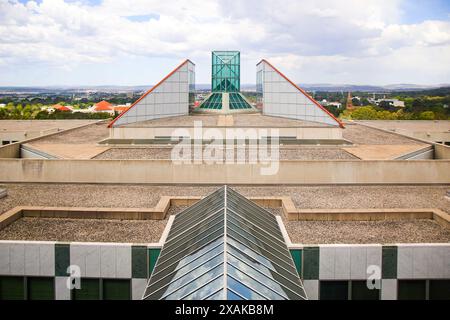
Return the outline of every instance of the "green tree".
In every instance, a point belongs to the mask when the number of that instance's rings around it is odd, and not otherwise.
[[[421,120],[433,120],[435,119],[435,115],[433,111],[425,111],[420,113],[419,118]]]

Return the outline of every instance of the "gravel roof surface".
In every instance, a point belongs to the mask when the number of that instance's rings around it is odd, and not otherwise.
[[[360,159],[340,148],[312,147],[299,147],[290,149],[280,148],[280,160],[326,160],[349,159]],[[94,159],[118,159],[122,160],[127,159],[171,159],[171,148],[112,148],[94,157]],[[248,158],[248,147],[247,149],[247,160]],[[231,154],[231,149],[227,151]],[[223,153],[223,154],[225,158],[225,153]]]
[[[0,240],[21,240],[77,242],[110,242],[133,243],[147,243],[158,242],[162,234],[167,223],[167,219],[163,220],[120,220],[98,219],[79,219],[57,218],[37,218],[25,217],[16,221],[0,231]],[[176,207],[174,206],[169,209],[168,216],[180,211],[185,207]]]
[[[85,127],[73,130],[67,132],[63,132],[59,134],[35,140],[29,143],[30,145],[37,144],[57,144],[61,143],[68,144],[77,144],[96,143],[101,140],[105,139],[109,137],[109,129],[107,128],[109,121],[104,121],[106,122],[97,123],[89,125]]]
[[[42,184],[31,183],[27,184],[1,184],[0,188],[6,188],[9,195],[0,200],[0,213],[17,206],[33,205],[38,206],[101,207],[123,207],[127,208],[146,207],[154,207],[162,195],[193,196],[204,196],[216,190],[220,186],[191,186],[187,185],[173,186],[140,185],[86,184]],[[450,200],[445,198],[446,192],[450,186],[421,185],[413,186],[380,186],[376,185],[366,186],[287,186],[282,185],[278,186],[231,186],[245,196],[290,196],[298,208],[438,208],[450,213]]]
[[[348,140],[355,144],[385,145],[412,144],[421,144],[426,145],[426,144],[404,137],[391,133],[384,132],[379,130],[360,125],[346,123],[343,132],[343,138]]]
[[[450,230],[445,229],[433,220],[423,219],[425,220],[380,221],[284,221],[286,229],[293,243],[312,244],[338,244],[379,243],[383,244],[394,243],[445,243],[450,242]]]

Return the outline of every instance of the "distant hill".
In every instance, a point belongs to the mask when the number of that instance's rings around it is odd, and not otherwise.
[[[101,86],[59,86],[39,87],[25,86],[21,87],[17,86],[0,86],[0,93],[46,93],[67,93],[94,92],[138,92],[145,91],[151,88],[154,85],[124,86],[105,85]],[[297,84],[302,88],[308,91],[324,91],[331,92],[350,91],[355,92],[359,91],[366,92],[377,92],[410,91],[430,90],[435,89],[450,87],[450,84],[427,85],[407,84],[394,84],[382,86],[362,85],[334,84]],[[256,91],[256,85],[254,84],[241,84],[241,91]],[[211,85],[209,84],[196,84],[196,90],[211,90]]]

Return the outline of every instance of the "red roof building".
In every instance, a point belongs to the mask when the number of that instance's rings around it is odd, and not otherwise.
[[[72,111],[72,109],[66,106],[60,105],[61,104],[57,104],[52,107],[56,110],[63,111]]]
[[[112,105],[108,102],[104,100],[94,105],[94,111],[112,111],[113,109]]]

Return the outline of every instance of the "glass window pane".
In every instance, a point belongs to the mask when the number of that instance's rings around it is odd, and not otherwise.
[[[152,284],[149,288],[149,293],[151,293],[157,289],[166,286],[170,282],[176,280],[192,270],[196,268],[205,262],[218,255],[223,253],[223,244],[221,244],[209,251],[202,250],[203,253],[199,255],[196,253],[197,258],[189,258],[190,262],[187,264],[180,260],[180,264],[183,264],[182,268],[177,266],[173,272],[169,273],[164,272],[164,273],[160,275],[160,279],[156,280],[152,280]]]
[[[243,300],[243,298],[233,292],[229,290],[227,290],[227,300]]]
[[[54,292],[54,279],[49,277],[48,278],[38,277],[28,277],[27,280],[28,300],[54,300],[55,297]]]
[[[222,275],[220,277],[214,280],[200,288],[199,289],[183,299],[184,300],[200,300],[204,299],[209,296],[213,293],[217,291],[218,289],[223,288],[224,283],[224,279]]]
[[[450,300],[450,280],[430,280],[429,283],[429,299],[432,300]]]
[[[398,280],[398,300],[426,300],[426,280]]]
[[[277,300],[284,300],[285,298],[281,295],[276,293],[259,282],[255,280],[248,275],[235,268],[229,264],[228,267],[228,274],[240,282],[244,284],[256,292],[257,292],[266,299]],[[264,279],[259,279],[262,280]]]
[[[2,276],[0,279],[0,300],[24,300],[24,277]]]
[[[112,279],[103,279],[103,300],[131,300],[130,280]]]
[[[202,286],[214,279],[223,273],[223,264],[220,265],[199,277],[185,286],[172,293],[163,299],[170,300],[178,300],[189,294],[197,288]]]
[[[98,279],[92,279],[82,278],[81,281],[81,288],[79,289],[72,289],[72,299],[75,300],[99,300],[100,298],[100,280]]]
[[[250,289],[250,288],[231,277],[229,275],[227,278],[227,284],[228,288],[233,290],[233,291],[237,292],[243,297],[248,300],[266,300],[265,298],[260,295],[256,292]]]
[[[161,288],[156,294],[160,294],[162,297],[169,293],[176,290],[176,289],[181,287],[192,281],[198,277],[208,272],[215,267],[223,262],[223,254],[219,254],[219,255],[208,261],[200,265],[193,269],[189,270],[184,270],[178,275],[178,279],[172,282],[166,287]]]
[[[351,297],[352,300],[379,300],[380,296],[380,290],[375,288],[370,290],[367,286],[367,281],[363,280],[365,281],[352,281],[351,284],[351,288],[352,292]]]

